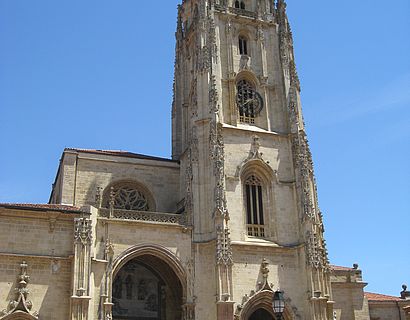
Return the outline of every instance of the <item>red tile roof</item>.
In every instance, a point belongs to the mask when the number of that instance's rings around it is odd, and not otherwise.
[[[11,209],[36,210],[34,211],[60,211],[70,213],[81,213],[81,211],[79,207],[65,205],[53,204],[32,204],[12,203],[0,203],[0,207],[3,207]]]
[[[173,162],[178,162],[178,161],[166,158],[157,157],[140,154],[125,151],[117,150],[98,150],[90,149],[70,148],[66,148],[65,151],[70,151],[86,153],[92,154],[96,154],[113,156],[117,156],[124,157],[141,159],[148,160],[164,161]]]
[[[402,301],[404,300],[399,297],[391,296],[381,294],[365,292],[365,296],[367,297],[369,301],[380,302],[398,301]]]

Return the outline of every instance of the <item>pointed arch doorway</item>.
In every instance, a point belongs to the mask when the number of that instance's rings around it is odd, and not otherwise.
[[[141,250],[145,253],[135,254],[126,254],[115,270],[112,285],[112,300],[114,305],[112,309],[112,316],[113,320],[173,320],[182,318],[182,307],[184,299],[184,289],[181,283],[180,278],[176,273],[173,267],[166,260],[149,250]]]
[[[261,309],[256,310],[249,318],[248,320],[275,320],[275,318],[269,312],[264,309],[261,308]]]

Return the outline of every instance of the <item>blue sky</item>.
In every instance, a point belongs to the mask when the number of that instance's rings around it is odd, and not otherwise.
[[[170,153],[170,113],[177,0],[149,1],[124,0],[118,1],[0,0],[0,202],[47,202],[62,151],[66,147],[117,149],[168,157]],[[405,281],[410,285],[410,231],[410,167],[410,4],[409,0],[307,1],[288,0],[288,11],[294,34],[298,69],[302,84],[302,102],[314,159],[321,207],[325,215],[327,243],[332,263],[349,266],[358,261],[364,272],[364,279],[369,282],[368,291],[397,295]]]

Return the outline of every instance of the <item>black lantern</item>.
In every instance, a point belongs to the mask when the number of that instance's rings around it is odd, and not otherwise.
[[[281,319],[284,312],[285,306],[284,296],[283,292],[278,290],[274,294],[272,304],[273,311],[275,315],[276,319],[280,320]]]

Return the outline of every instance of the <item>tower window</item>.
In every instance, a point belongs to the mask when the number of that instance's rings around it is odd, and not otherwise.
[[[237,94],[236,99],[237,105],[239,110],[240,122],[253,124],[255,123],[255,119],[259,114],[263,108],[263,100],[260,94],[256,92],[255,88],[246,80],[240,80],[237,85]]]
[[[259,178],[255,175],[251,175],[246,179],[245,184],[245,198],[246,204],[247,226],[247,232],[249,236],[260,237],[265,237],[265,227],[263,205],[263,189],[262,184]]]
[[[240,1],[236,0],[234,5],[236,9],[240,9],[245,10],[246,6],[245,8],[245,3],[244,1]]]
[[[241,36],[240,38],[239,36],[239,51],[240,55],[248,55],[248,50],[247,39],[245,37]]]

